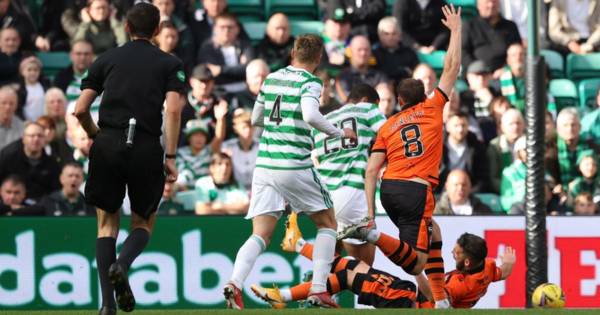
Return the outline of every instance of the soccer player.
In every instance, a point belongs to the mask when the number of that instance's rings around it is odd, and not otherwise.
[[[381,185],[381,202],[389,217],[399,229],[401,242],[390,258],[395,263],[403,268],[408,274],[419,275],[424,269],[430,282],[432,292],[437,308],[447,308],[449,304],[443,288],[444,280],[443,260],[441,254],[442,243],[439,229],[434,229],[432,217],[435,204],[432,188],[438,184],[439,165],[442,158],[443,130],[442,112],[443,108],[454,85],[460,69],[461,55],[461,26],[460,7],[457,12],[453,6],[442,8],[445,18],[442,22],[450,29],[450,41],[445,60],[443,72],[438,86],[429,97],[425,94],[423,82],[413,79],[405,79],[398,85],[398,102],[401,106],[401,111],[388,119],[380,129],[369,160],[365,177],[365,188],[370,214],[375,207],[375,192],[378,175],[382,166],[387,162]],[[344,238],[356,228],[368,230],[373,228],[374,222],[348,227],[346,233],[342,233],[340,238]]]
[[[256,260],[269,243],[277,222],[284,210],[286,200],[294,211],[305,211],[318,228],[314,253],[314,276],[308,302],[316,306],[338,307],[326,291],[326,282],[333,258],[337,234],[332,202],[327,189],[323,186],[310,158],[312,146],[311,127],[333,137],[346,137],[353,141],[357,140],[355,132],[349,128],[340,129],[328,122],[319,112],[319,98],[322,87],[322,81],[312,74],[320,63],[324,43],[319,36],[309,34],[300,36],[296,39],[291,54],[293,64],[267,76],[255,103],[252,115],[252,125],[265,128],[260,139],[258,156],[252,182],[252,197],[247,218],[252,219],[253,227],[252,235],[238,251],[230,281],[223,289],[228,308],[243,309],[243,302],[241,288]]]
[[[365,84],[360,84],[353,87],[349,95],[348,104],[326,115],[327,120],[337,126],[351,128],[358,136],[358,141],[350,141],[349,139],[329,136],[317,130],[313,130],[313,136],[315,147],[314,153],[318,161],[318,169],[324,183],[330,192],[335,210],[335,216],[338,226],[339,233],[348,225],[358,223],[366,217],[374,217],[374,212],[368,212],[367,202],[364,191],[364,175],[367,163],[369,150],[378,130],[386,120],[384,115],[378,109],[379,96],[374,88]],[[345,239],[342,244],[348,255],[363,261],[370,265],[373,263],[375,248],[372,244],[353,239]]]

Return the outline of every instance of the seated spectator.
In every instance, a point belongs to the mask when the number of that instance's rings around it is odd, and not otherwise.
[[[25,120],[30,121],[35,121],[44,114],[44,104],[45,92],[49,86],[49,82],[45,78],[41,76],[42,68],[42,63],[36,56],[30,56],[22,60],[20,64],[20,72],[21,80],[18,92],[20,101],[18,111]]]
[[[500,135],[492,140],[491,141],[488,147],[486,156],[489,164],[490,177],[490,192],[499,193],[503,170],[507,167],[513,164],[513,157],[516,156],[516,152],[514,148],[515,142],[524,134],[524,120],[520,111],[511,108],[506,111],[502,117],[501,122],[501,131]]]
[[[96,211],[95,207],[87,204],[82,193],[80,192],[80,188],[84,180],[84,171],[79,163],[69,162],[63,166],[59,179],[62,187],[61,189],[54,192],[43,198],[40,204],[45,210],[47,216],[88,216],[95,215]]]
[[[523,46],[519,42],[508,46],[506,64],[499,78],[500,80],[501,91],[502,95],[506,97],[510,103],[522,112],[525,110],[525,96],[526,92],[525,77],[525,51]]]
[[[596,51],[600,48],[600,26],[598,22],[600,19],[600,3],[596,0],[581,1],[575,0],[552,0],[548,17],[549,35],[550,39],[556,44],[561,46],[564,52],[569,52],[577,54],[584,54]]]
[[[152,4],[158,8],[161,16],[161,21],[170,21],[178,33],[178,38],[175,50],[175,54],[183,61],[184,65],[192,65],[195,59],[195,49],[194,36],[191,29],[183,20],[183,19],[174,14],[175,8],[175,0],[152,0]]]
[[[596,195],[600,193],[600,175],[598,175],[598,168],[597,161],[591,150],[581,154],[578,160],[578,167],[581,175],[576,178],[568,184],[568,204],[573,205],[576,197],[582,193],[588,193],[592,195]]]
[[[29,123],[25,128],[22,141],[17,141],[6,147],[0,153],[0,180],[3,180],[10,175],[14,174],[22,177],[26,184],[27,192],[27,199],[31,199],[38,201],[45,195],[50,193],[59,187],[58,178],[60,168],[57,162],[51,158],[44,152],[45,140],[44,131],[43,127],[36,123]]]
[[[209,130],[205,122],[197,119],[187,121],[184,131],[186,137],[188,141],[188,146],[181,147],[177,151],[176,162],[179,174],[176,182],[178,190],[185,190],[193,188],[194,184],[199,178],[207,175],[211,154],[220,152],[220,147],[224,138],[225,126],[224,118],[227,112],[227,108],[226,103],[221,102],[215,109],[215,114],[217,117],[217,125],[213,139],[208,143]]]
[[[569,107],[564,109],[559,113],[556,121],[557,129],[557,151],[560,176],[560,182],[563,186],[563,190],[566,191],[566,186],[579,175],[578,165],[577,161],[591,148],[580,138],[580,132],[581,126],[577,109],[573,107]]]
[[[581,136],[584,140],[589,142],[598,147],[600,147],[600,87],[597,92],[596,99],[596,104],[597,108],[590,112],[584,115],[581,121]]]
[[[516,25],[511,21],[505,19],[500,15],[499,8],[499,0],[477,0],[477,7],[479,15],[466,22],[463,27],[463,36],[462,40],[463,48],[462,52],[463,62],[463,66],[465,69],[475,60],[482,60],[491,68],[494,73],[494,78],[498,78],[506,61],[506,54],[508,46],[514,43],[521,43],[521,38]]]
[[[340,103],[335,97],[335,92],[332,85],[335,85],[335,79],[331,77],[327,71],[322,69],[317,69],[315,75],[322,81],[323,85],[320,97],[319,103],[320,105],[319,110],[323,116],[341,107]]]
[[[11,27],[9,27],[0,29],[0,86],[1,86],[18,82],[19,66],[22,56],[20,51],[21,39],[17,30]]]
[[[397,18],[403,33],[404,42],[411,47],[425,53],[430,53],[435,50],[446,50],[449,39],[449,34],[446,28],[441,22],[443,15],[442,8],[447,2],[443,0],[431,0],[427,1],[415,0],[396,0],[393,9],[393,15]]]
[[[65,93],[68,103],[74,103],[78,98],[81,92],[80,89],[81,81],[84,74],[91,65],[94,59],[93,47],[87,40],[80,40],[72,43],[71,49],[69,55],[71,65],[59,71],[54,79],[53,85],[61,89]]]
[[[244,89],[245,71],[246,64],[253,59],[253,49],[249,42],[240,38],[240,27],[237,19],[233,14],[225,13],[216,17],[214,26],[213,35],[211,39],[204,42],[199,50],[197,58],[197,63],[205,63],[214,77],[217,85],[221,85],[225,91],[231,93],[238,92]]]
[[[56,161],[58,164],[62,165],[64,161],[63,161],[61,155],[60,157],[59,141],[55,139],[56,131],[56,125],[53,119],[48,116],[42,116],[37,119],[36,123],[37,123],[44,128],[45,142],[44,150],[46,154]]]
[[[490,103],[490,113],[496,125],[497,134],[501,134],[501,123],[502,117],[507,110],[511,108],[514,108],[507,99],[503,96],[495,96]]]
[[[229,101],[231,108],[235,110],[239,108],[251,111],[254,106],[255,101],[259,93],[261,87],[268,74],[270,73],[269,66],[261,59],[256,59],[249,62],[246,68],[246,87],[243,91],[233,94]]]
[[[78,26],[72,38],[72,41],[85,40],[91,43],[93,48],[94,54],[98,55],[110,49],[126,43],[127,39],[123,21],[117,19],[113,13],[108,0],[89,0],[86,8],[81,11],[81,22]]]
[[[443,122],[446,123],[449,117],[453,114],[460,113],[466,115],[468,118],[468,131],[474,134],[481,143],[483,141],[483,137],[481,129],[477,120],[473,115],[469,113],[467,109],[461,105],[461,101],[460,96],[456,89],[453,89],[448,96],[449,98],[448,102],[445,104],[442,115]]]
[[[0,88],[0,150],[21,137],[24,129],[24,124],[22,120],[15,115],[17,107],[18,101],[17,93],[12,88],[5,86]]]
[[[351,36],[362,35],[368,37],[370,41],[377,41],[377,33],[376,26],[378,21],[384,17],[386,8],[386,0],[359,1],[355,0],[328,0],[327,5],[326,12],[332,12],[327,15],[331,15],[336,12],[344,12],[351,23]]]
[[[266,27],[265,37],[259,42],[256,48],[256,57],[265,61],[270,67],[270,71],[275,71],[290,64],[291,56],[290,54],[294,43],[294,37],[291,35],[289,21],[286,15],[282,13],[276,13],[271,16]]]
[[[491,209],[472,193],[471,182],[469,178],[469,174],[462,170],[457,169],[450,172],[445,183],[445,190],[436,204],[434,212],[436,214],[447,215],[486,215],[493,214]]]
[[[396,96],[394,92],[393,88],[390,84],[386,83],[379,83],[375,88],[378,94],[379,98],[379,102],[378,106],[380,111],[383,113],[386,118],[388,118],[398,112],[397,107],[397,103]]]
[[[26,189],[24,181],[18,176],[14,175],[10,175],[2,181],[0,188],[0,216],[21,216],[44,215],[44,208],[34,205],[30,200],[26,200]]]
[[[402,33],[397,20],[395,17],[390,16],[384,18],[379,22],[377,31],[379,42],[373,52],[373,54],[377,61],[378,68],[397,84],[401,80],[405,78],[409,78],[412,71],[419,62],[419,60],[412,48],[405,46],[402,42]]]
[[[574,204],[574,215],[598,215],[598,204],[594,203],[592,195],[589,193],[585,192],[576,196]]]
[[[421,80],[424,85],[426,95],[430,95],[433,91],[437,84],[437,75],[435,71],[429,65],[424,63],[419,63],[414,69],[412,76],[413,79]]]
[[[201,0],[201,8],[193,12],[193,16],[188,19],[193,33],[197,51],[206,40],[211,38],[216,17],[226,12],[227,10],[227,0]]]
[[[87,178],[89,162],[89,156],[92,144],[93,144],[93,139],[89,138],[88,134],[82,126],[78,126],[71,134],[71,138],[73,145],[74,150],[71,160],[81,165],[84,177],[84,183]]]
[[[56,132],[54,140],[64,139],[66,130],[66,126],[65,122],[64,117],[66,113],[66,98],[63,92],[59,88],[53,87],[47,90],[45,95],[44,114],[45,115],[52,119],[56,127]]]
[[[352,56],[350,60],[350,67],[344,69],[340,72],[336,81],[336,91],[341,101],[345,102],[348,95],[353,86],[360,83],[364,83],[373,86],[383,82],[387,82],[387,79],[383,73],[375,69],[369,65],[369,61],[372,56],[370,43],[367,37],[360,35],[354,37],[350,44],[350,51]]]
[[[221,147],[221,151],[229,155],[233,164],[233,172],[234,176],[240,185],[244,187],[248,192],[251,191],[252,178],[259,147],[258,141],[254,139],[254,129],[251,123],[251,115],[249,111],[242,111],[235,115],[233,121],[233,127],[237,137],[223,142]]]
[[[527,171],[526,160],[527,156],[526,147],[526,139],[523,135],[514,143],[514,161],[502,171],[502,175],[500,191],[500,199],[501,207],[504,212],[509,213],[514,205],[521,202],[525,199],[526,185],[526,175]]]
[[[70,46],[67,34],[65,33],[61,24],[61,15],[67,8],[67,1],[61,1],[43,0],[39,9],[39,13],[40,19],[38,27],[38,33],[35,39],[35,45],[37,49],[44,52],[49,51],[68,51]]]
[[[467,91],[460,93],[460,97],[463,105],[468,107],[470,113],[472,113],[478,120],[490,118],[491,114],[491,110],[490,105],[492,101],[499,93],[490,86],[491,70],[483,61],[477,60],[469,65],[466,76],[469,87]]]
[[[209,170],[210,176],[205,176],[197,180],[195,185],[199,200],[196,203],[195,211],[197,215],[237,215],[246,213],[249,206],[249,199],[248,194],[241,185],[238,184],[233,174],[233,170],[231,158],[226,153],[216,153],[212,155]]]
[[[488,182],[487,178],[489,173],[487,167],[487,162],[481,157],[485,156],[485,148],[482,143],[478,141],[476,136],[468,131],[468,116],[460,112],[451,114],[446,123],[446,130],[447,134],[444,141],[442,160],[440,166],[440,183],[438,187],[443,187],[447,177],[450,172],[457,169],[465,171],[469,175],[471,184],[473,184],[472,191],[476,192],[487,191]]]
[[[322,35],[324,41],[325,53],[322,60],[322,64],[327,67],[340,67],[344,65],[346,61],[345,56],[346,49],[350,41],[350,36],[351,26],[348,15],[344,11],[336,11],[332,12],[329,12],[324,24],[324,29]]]
[[[175,25],[170,21],[162,21],[159,25],[159,29],[158,34],[154,37],[154,41],[155,41],[160,50],[168,54],[177,55],[175,51],[178,45],[179,37],[178,31]]]
[[[549,215],[555,215],[570,214],[569,209],[565,205],[560,203],[560,195],[552,192],[553,189],[556,184],[552,179],[546,176],[544,184],[544,203],[546,206],[546,213]],[[513,215],[525,215],[525,199],[520,201],[513,204],[508,213],[508,214]]]
[[[28,51],[33,51],[35,48],[33,44],[35,36],[35,26],[31,17],[28,12],[26,7],[20,1],[10,0],[0,1],[0,28],[13,28],[18,31],[20,39],[22,40],[22,49]]]

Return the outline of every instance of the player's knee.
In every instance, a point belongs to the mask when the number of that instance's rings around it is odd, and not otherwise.
[[[426,264],[427,258],[426,254],[421,253],[416,254],[418,255],[414,266],[411,270],[404,270],[411,275],[415,275],[415,276],[423,272],[424,269]]]
[[[98,231],[97,236],[98,238],[107,237],[117,238],[119,230],[119,226],[114,224],[106,223],[108,224],[103,224],[98,226]]]
[[[436,221],[432,221],[432,234],[431,238],[433,242],[441,241],[442,239],[441,234],[441,230],[439,226]]]
[[[332,209],[328,209],[321,211],[313,215],[312,216],[314,222],[318,230],[319,229],[327,228],[330,229],[337,230],[337,221],[335,220],[335,216]]]

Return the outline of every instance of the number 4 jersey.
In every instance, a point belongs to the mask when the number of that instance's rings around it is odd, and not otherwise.
[[[333,191],[345,186],[364,190],[364,177],[367,164],[369,148],[379,129],[386,121],[385,117],[380,111],[376,105],[369,103],[359,103],[357,104],[348,104],[326,115],[326,119],[339,128],[349,128],[354,130],[358,138],[356,142],[346,138],[328,136],[314,128],[312,132],[314,141],[314,153],[319,163],[318,169],[321,176],[328,189]]]
[[[442,90],[436,88],[431,96],[424,101],[404,109],[390,118],[379,130],[376,141],[372,148],[372,152],[381,152],[386,154],[387,167],[382,179],[409,179],[417,177],[427,181],[434,186],[438,184],[439,165],[442,159],[443,137],[443,108],[448,99]]]

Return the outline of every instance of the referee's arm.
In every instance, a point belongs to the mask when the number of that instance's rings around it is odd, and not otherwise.
[[[83,89],[76,103],[75,109],[73,115],[75,115],[78,120],[90,138],[94,139],[97,133],[98,133],[99,129],[93,120],[90,112],[90,108],[92,104],[98,95],[96,91],[92,89]]]
[[[167,91],[165,101],[166,101],[165,116],[165,154],[168,158],[174,156],[176,153],[181,121],[181,112],[184,104],[184,100],[179,92],[171,91]],[[174,182],[177,178],[178,173],[175,165],[175,161],[172,157],[165,160],[165,169],[167,177],[167,182]]]

